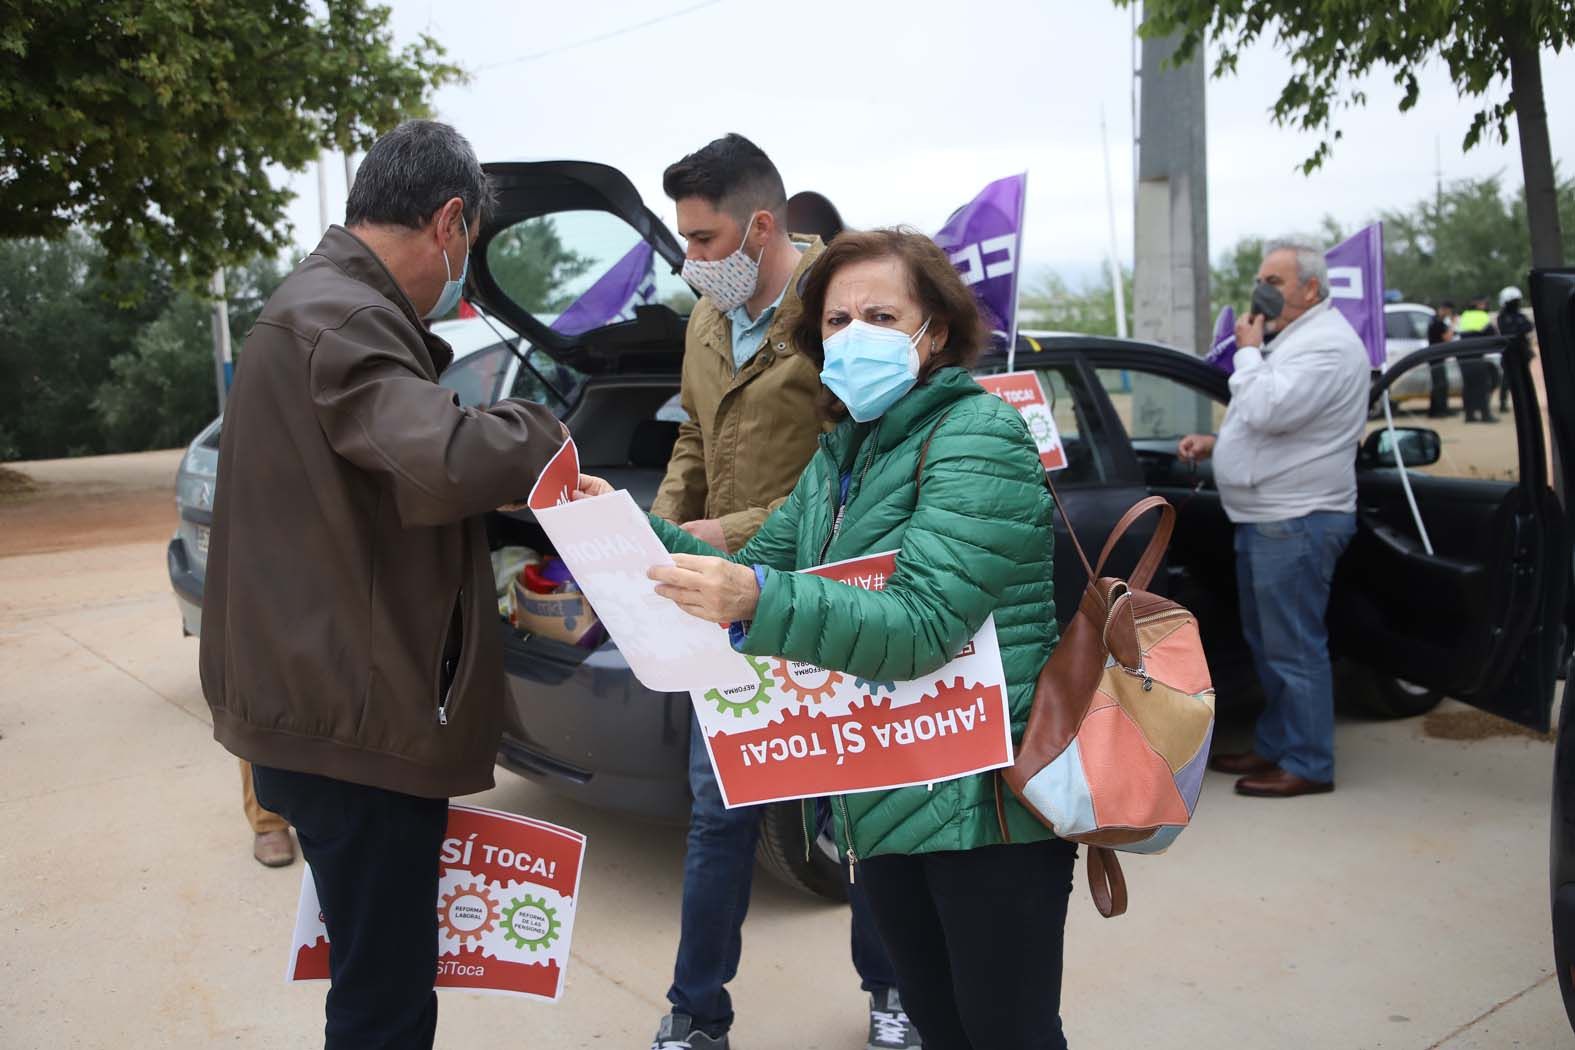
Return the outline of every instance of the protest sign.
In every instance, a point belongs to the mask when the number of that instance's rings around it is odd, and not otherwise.
[[[977,381],[989,392],[998,396],[1018,410],[1025,420],[1036,443],[1042,462],[1046,470],[1058,470],[1067,466],[1067,459],[1050,404],[1046,398],[1037,371],[1022,371],[977,377]]]
[[[657,594],[646,572],[655,565],[673,565],[673,560],[628,492],[621,490],[590,499],[572,500],[579,478],[579,455],[571,438],[551,460],[531,492],[528,504],[579,588],[629,664],[631,671],[645,687],[662,692],[688,691],[699,683],[735,683],[751,672],[731,646],[726,631],[717,624],[691,616]]]
[[[570,950],[586,841],[583,834],[538,820],[476,807],[451,804],[446,836],[441,849],[438,894],[438,963],[434,986],[522,996],[554,1001],[561,997]],[[304,872],[286,979],[293,982],[329,978],[329,939],[309,866]]]
[[[805,797],[933,783],[1004,766],[1012,759],[1011,729],[1004,676],[992,617],[956,658],[933,674],[912,682],[872,681],[782,658],[740,657],[753,672],[745,684],[723,681],[691,693],[726,806],[730,807]],[[881,591],[895,569],[895,551],[806,570],[854,586]]]

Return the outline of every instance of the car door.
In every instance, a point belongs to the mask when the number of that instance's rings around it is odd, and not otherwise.
[[[496,197],[471,250],[468,295],[486,322],[522,335],[504,393],[548,404],[573,432],[583,465],[648,504],[664,470],[679,424],[663,411],[678,390],[686,313],[695,296],[677,274],[684,256],[679,244],[622,173],[606,165],[569,161],[485,164]],[[509,700],[505,707],[504,763],[562,784],[579,784],[578,797],[613,807],[666,816],[687,810],[688,698],[683,694],[651,695],[635,682],[616,647],[574,645],[501,625]],[[550,554],[551,546],[528,510],[489,514],[489,541],[494,549],[519,548]]]
[[[1567,509],[1570,496],[1569,471],[1575,463],[1575,332],[1575,270],[1532,272],[1530,285],[1539,349],[1533,376],[1542,378],[1548,412],[1550,459],[1554,465],[1560,506]],[[1555,748],[1551,826],[1550,880],[1555,970],[1569,1021],[1575,1026],[1575,873],[1575,716],[1568,701],[1561,705]],[[1575,618],[1571,611],[1572,591],[1564,590],[1562,606],[1556,593],[1544,595],[1545,615],[1559,616],[1567,630]],[[1552,571],[1564,586],[1571,570],[1569,539],[1565,536],[1561,555]],[[1552,653],[1554,661],[1569,669],[1568,641]]]
[[[1216,432],[1230,399],[1227,376],[1198,357],[1161,346],[1109,339],[1088,342],[1082,360],[1111,404],[1115,430],[1122,438],[1114,448],[1128,460],[1122,469],[1135,478],[1138,495],[1161,495],[1177,509],[1177,521],[1164,568],[1163,590],[1196,615],[1221,706],[1238,708],[1257,701],[1259,688],[1242,632],[1235,583],[1233,531],[1214,485],[1211,463],[1189,464],[1179,459],[1178,443],[1185,434]]]
[[[1386,390],[1442,373],[1452,362],[1481,385],[1481,411],[1491,418],[1495,375],[1509,387],[1512,410],[1489,422],[1466,422],[1468,403],[1452,397],[1448,413],[1430,414],[1426,400],[1390,406],[1395,426],[1423,430],[1429,460],[1403,470],[1379,453],[1387,423],[1373,418],[1358,463],[1358,531],[1340,564],[1329,612],[1331,642],[1338,651],[1412,688],[1432,690],[1537,729],[1548,728],[1556,666],[1567,645],[1565,601],[1570,570],[1570,537],[1550,466],[1547,420],[1563,414],[1553,383],[1542,383],[1527,352],[1496,337],[1461,340],[1415,352],[1385,372],[1373,388],[1374,405]]]
[[[675,236],[643,202],[625,175],[606,165],[575,161],[485,163],[496,197],[471,251],[469,298],[520,334],[536,349],[586,374],[676,373],[682,350],[684,319],[694,294],[678,275],[684,256]]]
[[[1071,521],[1090,559],[1096,558],[1104,541],[1122,515],[1147,493],[1136,474],[1121,431],[1114,423],[1107,399],[1082,361],[1085,340],[1063,338],[1031,340],[1020,336],[1015,365],[1017,371],[1034,371],[1049,402],[1067,458],[1067,466],[1052,474],[1062,511],[1055,519],[1054,592],[1058,619],[1063,627],[1075,611],[1088,577],[1074,550],[1067,522]],[[1129,572],[1152,534],[1157,521],[1152,516],[1137,523],[1111,558],[1114,571]],[[976,374],[994,374],[1006,371],[1005,355],[995,351],[982,358],[975,369]]]

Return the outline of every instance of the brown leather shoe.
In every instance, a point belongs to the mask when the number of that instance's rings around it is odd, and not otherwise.
[[[1237,776],[1245,776],[1266,773],[1277,769],[1276,763],[1250,751],[1243,753],[1213,755],[1208,762],[1208,769]]]
[[[295,847],[288,829],[255,834],[254,844],[254,858],[261,864],[267,867],[277,868],[291,865],[295,858]]]
[[[1335,786],[1333,782],[1316,782],[1287,772],[1276,767],[1269,772],[1255,775],[1246,776],[1237,781],[1235,789],[1239,795],[1269,798],[1288,798],[1306,795],[1332,792]]]

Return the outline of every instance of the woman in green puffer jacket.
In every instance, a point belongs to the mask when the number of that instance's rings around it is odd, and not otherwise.
[[[785,657],[872,680],[916,680],[944,666],[993,613],[1008,684],[1014,743],[1022,738],[1037,677],[1057,639],[1052,590],[1052,505],[1034,442],[1018,412],[977,385],[967,371],[986,338],[974,299],[940,248],[917,232],[877,231],[840,234],[805,278],[797,345],[821,363],[827,412],[838,419],[788,498],[744,548],[729,558],[658,518],[652,522],[678,567],[651,571],[660,592],[696,617],[735,624],[735,645],[748,655]],[[854,794],[833,800],[837,838],[863,882],[898,976],[901,1000],[931,1050],[1065,1048],[1059,1016],[1063,932],[1076,846],[1054,838],[991,772],[926,786]],[[794,570],[900,548],[895,570],[882,591],[868,591]],[[586,495],[605,484],[586,478]],[[925,443],[921,485],[914,482]]]

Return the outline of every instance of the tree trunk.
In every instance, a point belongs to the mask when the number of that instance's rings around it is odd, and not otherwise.
[[[1511,97],[1515,110],[1520,145],[1531,248],[1532,265],[1538,269],[1563,266],[1562,236],[1553,162],[1551,152],[1538,46],[1530,32],[1511,30],[1505,38],[1510,67]]]

